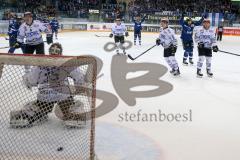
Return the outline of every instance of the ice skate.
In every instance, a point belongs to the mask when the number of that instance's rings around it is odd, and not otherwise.
[[[194,63],[192,58],[189,58],[189,61],[190,65],[193,65]]]
[[[187,59],[184,58],[183,61],[183,65],[187,66],[188,64]]]
[[[180,75],[180,71],[179,68],[176,70],[174,70],[173,75],[175,76],[179,76]]]
[[[213,74],[210,69],[207,69],[207,73],[208,77],[212,78],[213,76]]]
[[[198,78],[202,78],[203,76],[202,72],[201,74],[201,69],[197,69],[197,76]]]
[[[169,71],[171,74],[174,74],[175,70],[173,69]]]

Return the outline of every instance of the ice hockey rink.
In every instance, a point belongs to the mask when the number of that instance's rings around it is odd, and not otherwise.
[[[183,50],[180,39],[178,34],[178,48],[176,56],[180,66],[181,77],[174,77],[168,72],[159,78],[171,84],[174,88],[169,93],[159,96],[148,98],[137,98],[136,106],[130,106],[123,101],[114,88],[111,76],[111,72],[113,68],[113,59],[126,60],[125,56],[116,56],[115,51],[107,53],[104,49],[104,45],[109,42],[113,42],[113,39],[106,37],[97,37],[94,35],[108,36],[109,32],[65,32],[59,34],[58,42],[62,44],[65,55],[94,55],[102,60],[103,66],[99,74],[102,75],[97,81],[97,90],[106,91],[116,96],[119,101],[117,107],[110,112],[96,119],[96,144],[95,148],[97,156],[101,160],[240,160],[240,155],[239,151],[240,145],[240,62],[240,57],[218,52],[219,53],[213,53],[212,70],[214,74],[213,78],[207,77],[205,71],[205,64],[203,67],[204,78],[196,78],[196,71],[197,51],[195,46],[194,53],[194,59],[195,65],[191,66],[183,66],[182,63]],[[122,120],[120,116],[126,113],[137,115],[139,111],[146,114],[150,114],[154,113],[158,114],[160,109],[162,113],[171,114],[178,114],[191,113],[191,120],[185,122],[153,121],[138,121]],[[128,63],[148,63],[161,64],[167,67],[163,55],[163,47],[156,47],[135,61],[127,60]],[[125,52],[135,57],[150,47],[155,44],[155,40],[159,35],[156,33],[142,33],[142,46],[133,46]],[[229,36],[224,36],[222,42],[218,42],[219,49],[230,52],[240,54],[240,41],[239,37]],[[134,90],[143,91],[155,88],[151,86],[142,86],[136,88]],[[7,41],[2,37],[0,37],[1,41],[0,47],[8,46]],[[132,72],[131,77],[141,76],[144,72]],[[133,41],[133,33],[130,31],[130,36],[125,39]],[[7,49],[0,49],[1,53],[7,52]],[[45,44],[46,52],[49,45]],[[15,53],[22,53],[18,49]],[[119,71],[115,69],[115,72]]]

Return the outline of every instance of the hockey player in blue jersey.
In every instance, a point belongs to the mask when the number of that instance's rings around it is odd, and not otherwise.
[[[8,36],[9,34],[9,44],[10,48],[8,52],[9,53],[14,53],[15,49],[20,48],[20,46],[17,46],[15,45],[17,41],[18,31],[20,27],[22,19],[21,17],[12,17],[9,21]],[[21,46],[22,51],[24,50],[24,46]]]
[[[138,15],[135,20],[133,16],[132,20],[134,23],[134,45],[136,45],[137,38],[138,38],[139,44],[140,46],[141,44],[141,38],[142,24],[145,20],[146,16],[145,16],[141,19],[140,15]]]
[[[52,34],[56,33],[55,34],[55,38],[58,39],[57,36],[59,27],[59,23],[57,19],[55,18],[53,18],[50,22],[51,27],[52,31]]]
[[[189,58],[189,63],[191,64],[195,63],[193,61],[193,50],[194,46],[193,41],[193,31],[195,26],[197,26],[201,25],[203,21],[206,16],[202,17],[199,21],[195,22],[193,22],[191,18],[187,18],[184,22],[184,14],[182,14],[182,16],[180,20],[180,24],[182,27],[182,32],[181,37],[184,51],[183,63],[184,65],[188,65],[187,59]]]

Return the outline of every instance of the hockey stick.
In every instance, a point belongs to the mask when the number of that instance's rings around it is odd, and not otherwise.
[[[150,50],[157,46],[156,44],[154,45],[142,53],[136,57],[134,58],[130,55],[128,55],[128,58],[134,61],[135,60],[146,53]]]
[[[0,49],[3,49],[10,48],[10,46],[5,46],[7,47],[0,47]]]
[[[108,36],[102,36],[95,34],[96,37],[110,37]]]
[[[0,49],[3,49],[10,48],[10,46],[5,46],[7,47],[0,47]],[[43,43],[47,43],[47,41],[43,41]],[[25,45],[24,43],[23,45]]]
[[[239,54],[237,54],[233,53],[220,50],[217,50],[220,52],[232,55],[239,56],[240,56]]]

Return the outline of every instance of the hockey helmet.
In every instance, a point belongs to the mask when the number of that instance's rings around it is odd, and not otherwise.
[[[25,12],[24,15],[24,17],[28,15],[30,15],[32,17],[33,16],[31,12]]]
[[[205,19],[204,18],[203,23],[211,23],[210,19]]]
[[[114,20],[117,21],[121,21],[121,18],[118,17]]]
[[[62,55],[63,49],[61,44],[59,43],[54,43],[50,46],[49,50],[49,54],[52,55]]]
[[[169,19],[165,17],[163,18],[161,18],[161,22],[168,23],[169,23]]]

